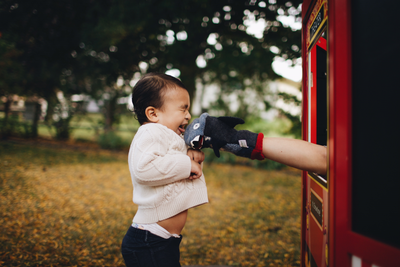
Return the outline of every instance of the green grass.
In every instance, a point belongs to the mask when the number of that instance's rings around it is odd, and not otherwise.
[[[102,148],[115,150],[128,148],[139,126],[139,124],[132,114],[125,114],[121,115],[119,123],[112,132],[105,133],[101,123],[103,119],[102,114],[91,113],[83,115],[75,115],[71,120],[70,125],[72,129],[70,140],[82,143],[96,143]],[[272,121],[266,121],[260,118],[249,118],[245,124],[236,126],[236,130],[241,130],[246,129],[257,133],[262,132],[266,136],[274,137],[281,136],[293,138],[295,136],[285,134],[291,126],[291,122],[287,119],[283,118],[278,118]],[[206,155],[206,161],[212,163],[227,163],[237,165],[245,165],[265,169],[282,169],[284,165],[268,160],[260,161],[248,161],[247,159],[239,158],[227,152],[222,152],[220,158],[216,157],[211,149],[203,150]],[[46,126],[44,123],[39,123],[39,136],[49,139],[54,139],[55,135],[55,128]],[[18,132],[23,132],[20,127]]]
[[[96,142],[100,134],[104,133],[102,121],[104,120],[102,113],[89,113],[84,115],[75,115],[70,122],[71,129],[72,127],[71,139],[75,140]],[[245,124],[236,126],[238,130],[244,129],[256,132],[262,132],[266,136],[280,136],[293,137],[295,136],[284,134],[291,127],[291,122],[285,118],[277,118],[272,121],[266,121],[260,118],[252,118],[247,120]],[[119,123],[115,127],[115,131],[124,141],[129,142],[131,141],[135,133],[139,127],[139,124],[132,114],[121,114]],[[47,138],[53,138],[55,135],[55,131],[54,127],[49,127],[42,122],[39,122],[39,136]],[[0,112],[0,119],[4,118],[4,113]]]
[[[132,186],[128,166],[126,162],[127,152],[114,152],[84,147],[62,146],[60,142],[29,142],[23,141],[0,141],[0,206],[0,266],[124,266],[120,251],[120,244],[136,210],[136,206],[132,202]],[[210,163],[205,162],[204,169],[210,203],[190,210],[187,225],[182,233],[184,237],[181,246],[181,265],[276,266],[300,266],[300,234],[301,188],[300,171],[286,168],[280,171],[255,169],[247,166]]]
[[[104,132],[102,123],[103,119],[103,115],[98,113],[91,113],[83,115],[77,115],[73,117],[70,123],[71,129],[72,127],[71,139],[80,141],[84,141],[97,142],[99,136]],[[117,135],[121,137],[125,143],[129,144],[131,141],[135,133],[139,127],[139,123],[134,119],[133,115],[121,115],[120,123],[115,127],[115,131]],[[55,128],[50,128],[43,123],[39,123],[39,136],[47,138],[51,138],[55,136]]]

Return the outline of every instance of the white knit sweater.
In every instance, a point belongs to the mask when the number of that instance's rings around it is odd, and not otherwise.
[[[138,205],[138,210],[132,221],[136,223],[154,223],[171,217],[185,210],[208,202],[207,190],[204,175],[197,179],[190,180],[191,161],[187,153],[187,148],[182,137],[163,125],[155,123],[148,123],[139,128],[131,144],[129,153],[128,160],[133,186],[133,202]]]

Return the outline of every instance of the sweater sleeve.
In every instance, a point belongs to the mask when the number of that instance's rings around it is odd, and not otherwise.
[[[153,131],[147,128],[140,136],[133,147],[133,150],[129,158],[129,163],[133,179],[139,184],[150,186],[158,186],[189,178],[191,167],[191,162],[190,157],[186,155],[186,147],[183,140],[181,141],[179,136],[172,136],[165,133],[165,131]]]

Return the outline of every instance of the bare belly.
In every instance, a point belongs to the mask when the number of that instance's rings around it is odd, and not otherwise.
[[[162,221],[158,222],[158,224],[172,234],[180,234],[184,227],[186,222],[188,211],[186,210],[172,217]]]

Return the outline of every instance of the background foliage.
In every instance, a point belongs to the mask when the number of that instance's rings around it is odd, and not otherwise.
[[[18,1],[2,0],[0,6],[0,95],[5,101],[5,124],[8,119],[7,108],[13,94],[42,97],[48,102],[46,123],[57,129],[57,139],[68,139],[70,135],[69,125],[72,117],[80,111],[69,102],[72,94],[86,94],[102,106],[103,124],[106,130],[111,130],[119,120],[118,99],[130,93],[133,82],[146,72],[153,71],[163,72],[174,69],[180,71],[180,77],[189,90],[192,100],[196,90],[196,84],[218,84],[221,89],[220,95],[243,92],[250,87],[263,95],[267,94],[265,82],[279,77],[272,69],[271,64],[276,56],[295,61],[300,57],[300,32],[279,21],[278,16],[290,15],[300,19],[300,0],[243,1],[223,0],[219,1],[205,0],[180,1],[174,0],[150,0],[142,1],[120,0],[95,1],[91,0],[36,1],[24,0]],[[265,19],[266,25],[262,39],[246,33],[247,22],[251,20]],[[247,118],[251,104],[242,102],[237,116]],[[224,113],[230,112],[224,106],[224,97],[219,97],[219,110]],[[203,65],[197,63],[201,58]],[[33,132],[37,134],[37,125]]]

